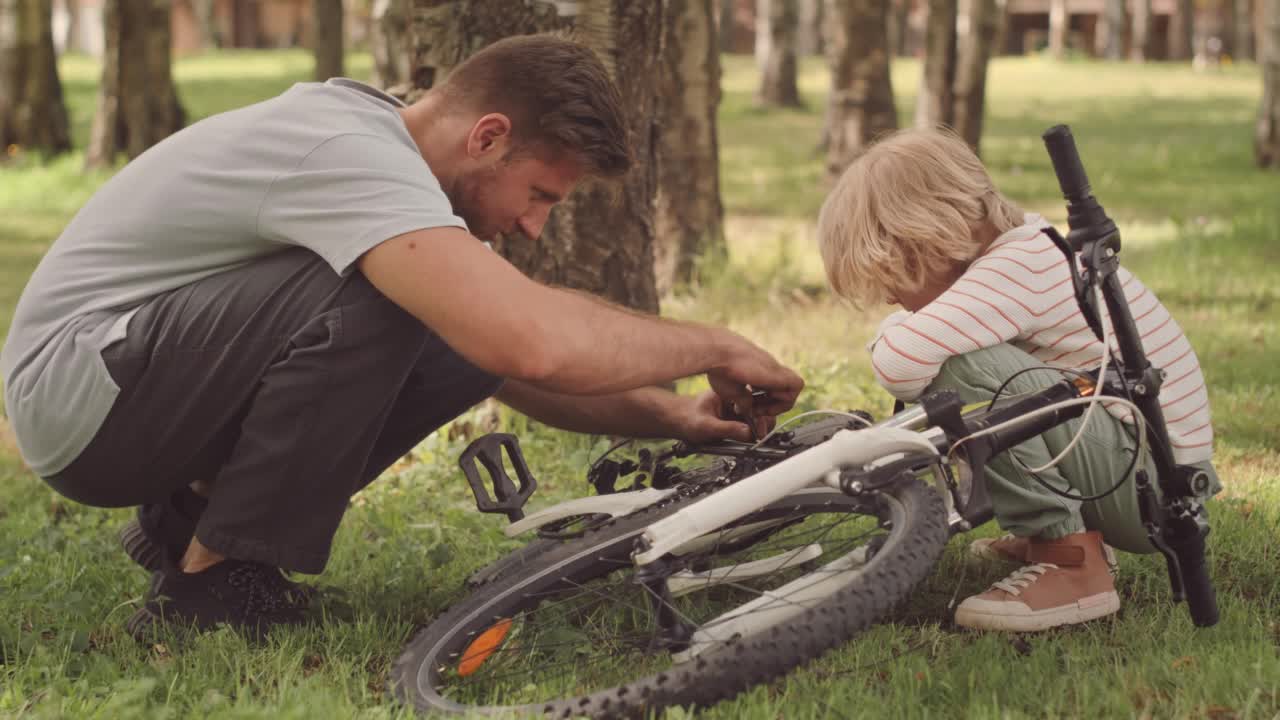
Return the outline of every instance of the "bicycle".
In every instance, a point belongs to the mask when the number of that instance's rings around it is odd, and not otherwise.
[[[392,669],[394,694],[419,710],[448,713],[632,716],[674,705],[708,706],[814,659],[882,618],[932,570],[949,538],[993,519],[982,470],[990,457],[1086,412],[1104,401],[1131,407],[1138,446],[1131,470],[1147,535],[1166,560],[1175,601],[1186,599],[1195,625],[1212,626],[1219,616],[1203,553],[1209,527],[1201,500],[1210,482],[1202,471],[1174,463],[1158,398],[1162,373],[1148,363],[1116,274],[1120,233],[1094,198],[1069,129],[1058,125],[1043,136],[1068,206],[1069,235],[1046,230],[1073,268],[1078,258],[1084,271],[1072,274],[1080,310],[1106,349],[1113,331],[1121,359],[1089,372],[1076,372],[1038,392],[965,409],[952,392],[938,392],[876,424],[866,413],[842,414],[787,431],[783,426],[758,443],[675,444],[660,453],[642,451],[635,461],[598,460],[588,473],[598,495],[569,501],[524,518],[521,508],[536,486],[512,436],[487,436],[469,447],[460,461],[482,511],[507,513],[510,536],[537,529],[540,538],[472,576],[472,592],[420,631]],[[1157,478],[1136,467],[1143,444],[1149,446]],[[519,486],[503,470],[503,449],[511,459]],[[487,471],[497,499],[489,498],[478,465]],[[689,457],[717,458],[708,465],[684,467]],[[1109,312],[1111,328],[1100,322],[1099,297]],[[617,482],[632,476],[632,486],[619,492]]]

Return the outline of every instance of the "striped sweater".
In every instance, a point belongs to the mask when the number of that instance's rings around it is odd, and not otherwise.
[[[924,392],[947,358],[1007,342],[1049,366],[1081,370],[1099,366],[1102,347],[1077,307],[1068,268],[1060,251],[1041,230],[1049,225],[1038,215],[1027,214],[1026,224],[1000,235],[949,289],[916,313],[901,311],[886,318],[871,346],[873,368],[878,381],[897,398],[911,402]],[[1167,373],[1160,397],[1176,461],[1185,464],[1211,459],[1213,435],[1206,387],[1196,355],[1182,331],[1153,293],[1122,267],[1117,271],[1149,361]],[[1112,411],[1119,417],[1127,417],[1129,411],[1118,406]],[[1113,338],[1112,353],[1119,353]]]

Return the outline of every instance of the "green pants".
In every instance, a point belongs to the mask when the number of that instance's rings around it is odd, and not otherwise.
[[[1080,428],[1083,416],[1056,427],[989,460],[985,474],[996,518],[1002,528],[1015,535],[1054,538],[1086,530],[1100,531],[1108,545],[1137,554],[1154,552],[1141,523],[1133,480],[1101,500],[1082,503],[1051,493],[1024,469],[1044,466],[1067,446]],[[1041,480],[1060,491],[1079,496],[1093,496],[1106,491],[1119,481],[1132,460],[1135,443],[1129,434],[1134,430],[1100,407],[1095,410],[1079,443],[1055,466],[1038,473]],[[928,391],[951,389],[957,391],[965,404],[988,401],[1005,380],[1021,370],[1044,366],[1041,362],[1013,346],[1005,344],[948,359]],[[1064,378],[1062,374],[1047,369],[1023,373],[1007,385],[1000,398],[1037,391]],[[1208,462],[1196,465],[1209,472],[1215,494],[1220,488],[1215,471]],[[1148,454],[1139,463],[1154,477],[1154,466]],[[1015,464],[1011,456],[1016,456],[1023,466]]]

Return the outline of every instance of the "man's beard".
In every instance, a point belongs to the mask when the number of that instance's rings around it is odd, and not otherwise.
[[[489,187],[496,181],[498,173],[492,168],[473,171],[458,178],[455,184],[454,192],[448,194],[454,213],[466,222],[472,235],[486,242],[494,240],[501,233],[501,228],[486,218],[487,213],[485,210]]]

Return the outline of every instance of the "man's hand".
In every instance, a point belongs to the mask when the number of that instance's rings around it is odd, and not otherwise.
[[[677,421],[680,439],[696,444],[728,439],[750,442],[767,434],[775,426],[776,418],[772,416],[758,416],[751,419],[756,425],[755,436],[742,417],[734,417],[725,412],[725,404],[715,391],[706,391],[698,395],[681,398],[688,404]]]
[[[766,422],[771,428],[774,417],[792,408],[805,383],[799,375],[779,363],[770,354],[740,337],[740,342],[726,365],[707,372],[708,381],[721,404],[730,408],[743,418],[754,418]],[[758,391],[764,391],[765,395],[760,396]]]

